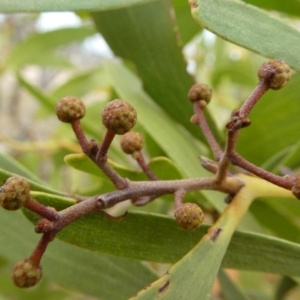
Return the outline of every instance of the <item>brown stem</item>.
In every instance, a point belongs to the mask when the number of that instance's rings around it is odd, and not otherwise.
[[[246,160],[238,154],[236,153],[232,153],[230,159],[231,163],[240,167],[255,175],[272,183],[288,190],[291,190],[294,184],[294,179],[290,176],[286,176],[282,177],[271,173],[263,169],[258,167],[251,163]]]
[[[149,167],[149,165],[147,164],[145,159],[142,153],[143,152],[137,151],[139,152],[136,152],[132,155],[133,157],[137,162],[143,171],[147,176],[149,179],[154,181],[158,179]]]
[[[260,81],[257,86],[248,98],[241,107],[239,115],[242,119],[246,118],[254,106],[265,93],[266,92],[269,90],[270,86],[270,84],[266,81]]]
[[[51,221],[56,221],[58,218],[58,213],[52,209],[43,205],[35,200],[31,198],[29,198],[25,203],[25,207],[30,210]]]
[[[71,123],[72,128],[79,143],[81,147],[83,152],[86,154],[88,154],[89,150],[89,143],[85,135],[83,130],[79,119],[77,120],[75,120],[72,122]]]
[[[51,226],[47,224],[38,228],[38,232],[51,232],[55,234],[75,220],[89,213],[108,208],[128,199],[135,199],[146,196],[158,197],[165,194],[174,194],[179,188],[187,192],[191,191],[204,189],[221,191],[230,194],[234,194],[238,192],[243,185],[243,183],[238,179],[234,177],[229,177],[221,184],[217,184],[213,178],[197,178],[177,180],[158,181],[138,182],[130,182],[127,188],[108,193],[100,196],[95,196],[58,212],[59,216],[57,221],[52,222]]]
[[[115,136],[115,133],[109,130],[107,130],[104,137],[97,154],[95,159],[98,164],[99,161],[99,164],[102,160],[106,160],[107,153],[110,146]]]
[[[41,259],[49,243],[53,240],[55,235],[51,232],[47,233],[44,233],[41,238],[38,244],[31,255],[28,260],[30,260],[31,263],[36,266],[39,266],[40,264]]]
[[[174,195],[174,199],[175,209],[182,205],[184,197],[186,193],[187,192],[183,189],[177,189],[179,190],[175,191]]]
[[[228,131],[227,134],[227,140],[225,150],[223,155],[220,160],[218,165],[219,165],[215,178],[216,182],[219,183],[223,182],[228,175],[228,171],[230,164],[230,158],[235,149],[236,145],[237,138],[238,136],[239,130],[236,130],[232,131]]]
[[[220,147],[212,133],[209,127],[202,109],[200,105],[199,101],[195,101],[194,104],[194,110],[198,120],[198,123],[210,147],[217,161],[218,160],[220,159],[223,153],[223,152]]]

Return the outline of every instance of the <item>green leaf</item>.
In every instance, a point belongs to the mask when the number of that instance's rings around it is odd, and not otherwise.
[[[150,285],[150,286],[138,293],[136,297],[130,298],[133,299],[140,300],[163,299],[167,300],[178,299],[185,299],[188,290],[188,297],[191,299],[200,299],[207,300],[212,298],[210,296],[213,285],[215,279],[221,263],[231,237],[231,233],[224,230],[223,234],[220,234],[217,240],[214,241],[206,234],[197,245],[185,256],[171,267],[166,274]]]
[[[175,122],[168,116],[166,112],[156,105],[150,97],[143,91],[141,83],[136,76],[120,63],[114,62],[106,62],[107,73],[113,86],[122,99],[126,99],[136,108],[138,115],[138,121],[144,128],[169,156],[171,160],[176,162],[181,172],[186,176],[191,177],[195,177],[207,174],[207,172],[201,168],[198,158],[199,154],[206,150],[198,146],[196,142],[189,135],[185,134]]]
[[[70,166],[78,170],[100,177],[106,181],[109,181],[106,176],[97,165],[92,162],[86,155],[82,154],[70,154],[65,157],[65,162]],[[123,177],[138,181],[139,180],[145,180],[145,175],[141,172],[131,170],[113,162],[113,161],[109,160],[109,164]]]
[[[270,91],[265,94],[256,105],[250,114],[251,126],[242,131],[239,137],[237,151],[246,158],[251,158],[251,162],[255,164],[260,165],[275,154],[283,149],[293,145],[299,140],[298,131],[300,127],[299,117],[300,113],[299,90],[299,85],[300,75],[294,74],[286,87],[278,91]]]
[[[76,75],[63,84],[58,87],[57,89],[52,92],[52,98],[59,99],[67,95],[76,95],[77,97],[81,97],[96,90],[104,88],[108,86],[107,78],[103,69],[100,67],[85,73]]]
[[[154,0],[112,0],[108,1],[90,0],[83,1],[79,0],[66,0],[62,1],[58,0],[54,0],[50,1],[46,0],[40,0],[34,1],[26,0],[24,1],[12,0],[8,2],[4,0],[0,0],[0,10],[2,13],[23,12],[33,12],[56,11],[96,11],[103,10],[120,8],[138,4],[146,3]]]
[[[0,167],[7,172],[11,172],[12,173],[17,174],[26,178],[34,181],[38,183],[41,183],[41,181],[36,175],[32,173],[16,160],[12,157],[6,154],[2,153],[0,153]],[[5,178],[7,177],[2,177],[3,180],[7,179]]]
[[[255,218],[264,226],[270,230],[279,237],[294,242],[300,243],[300,237],[299,235],[300,227],[298,223],[298,218],[299,216],[295,210],[289,211],[285,206],[286,202],[288,202],[288,199],[284,199],[284,204],[274,199],[270,198],[270,199],[257,200],[252,206],[250,210]]]
[[[232,281],[225,271],[221,270],[220,269],[218,276],[219,281],[221,286],[222,291],[222,295],[223,295],[225,300],[245,300],[249,299],[243,292],[237,284]]]
[[[101,214],[96,213],[85,216],[72,223],[59,233],[58,238],[80,247],[113,255],[129,258],[167,263],[173,263],[179,260],[197,244],[199,240],[207,231],[209,227],[208,225],[203,225],[197,230],[191,232],[180,228],[174,220],[166,216],[147,213],[136,212],[136,213],[131,212],[124,219],[116,221],[109,220]],[[300,245],[279,239],[264,235],[245,232],[235,232],[230,243],[223,262],[223,267],[247,270],[267,272],[300,276],[300,267],[298,263],[300,256]],[[37,192],[33,195],[38,201],[48,206],[55,206],[59,203],[58,209],[62,209],[68,206],[70,202],[61,198],[57,201],[53,195],[47,195]],[[26,212],[28,217],[33,221],[37,221],[37,217],[31,213]]]
[[[18,45],[10,54],[6,60],[6,68],[15,68],[17,69],[21,66],[31,64],[41,64],[41,62],[47,65],[47,56],[49,55],[53,56],[52,52],[59,47],[75,42],[82,40],[87,37],[95,34],[94,28],[86,27],[79,27],[77,28],[66,28],[55,30],[49,32],[43,33],[37,33],[28,38]]]
[[[300,59],[297,53],[300,43],[300,35],[299,31],[280,20],[251,5],[235,0],[192,0],[192,15],[201,26],[216,34],[226,40],[266,57],[282,59],[286,61],[290,66],[296,70],[300,70]]]
[[[172,14],[172,7],[169,0],[157,0],[142,5],[134,6],[122,9],[93,13],[92,14],[96,26],[107,42],[114,53],[116,55],[133,63],[134,67],[143,83],[143,87],[146,93],[173,119],[181,124],[198,139],[200,138],[204,141],[202,132],[188,121],[193,113],[193,109],[191,104],[187,97],[188,91],[194,83],[193,78],[186,72],[186,62],[183,56],[179,43],[175,29],[177,25]],[[219,134],[209,116],[207,111],[205,111],[212,128],[218,139]],[[114,20],[114,26],[111,26],[111,20]]]
[[[146,285],[157,278],[149,269],[139,262],[132,260],[115,257],[108,255],[92,252],[63,243],[56,239],[55,241],[51,243],[42,260],[44,277],[53,281],[66,288],[92,296],[109,300],[114,299],[122,300],[127,299]],[[32,225],[27,222],[21,214],[17,212],[8,212],[0,209],[0,254],[14,263],[29,256],[37,243],[39,235],[34,234]],[[94,236],[94,240],[98,240],[98,236]]]
[[[25,174],[22,170],[23,169],[16,170],[16,173],[9,172],[0,168],[0,183],[2,183],[8,178],[14,176],[20,176],[25,178],[29,183],[32,191],[39,191],[48,193],[61,196],[66,196],[66,194],[62,192],[55,190],[51,188],[48,188],[45,184],[41,184],[39,179],[38,182],[32,180],[32,176],[30,176],[30,174],[26,172]]]
[[[175,28],[179,31],[180,39],[181,40],[183,45],[190,41],[196,34],[200,34],[202,30],[197,25],[191,17],[190,8],[188,1],[184,0],[172,0],[172,1],[176,16],[177,28]]]
[[[274,299],[275,300],[280,300],[285,299],[285,296],[294,288],[298,286],[298,283],[291,278],[286,276],[284,276],[277,286],[276,293]]]
[[[149,166],[152,171],[161,179],[167,180],[178,179],[182,179],[182,175],[173,162],[167,158],[163,157],[157,157],[149,161]],[[100,168],[95,165],[86,155],[82,154],[70,154],[65,157],[65,162],[70,166],[76,169],[102,178],[108,181],[107,177],[103,173]],[[141,181],[146,179],[146,175],[141,171],[135,171],[122,166],[110,160],[109,159],[109,164],[123,177],[130,179],[130,180]]]
[[[275,10],[286,13],[296,16],[300,16],[300,4],[299,0],[290,0],[285,2],[281,1],[267,0],[245,0],[245,2],[255,5],[259,7],[271,10]]]
[[[43,105],[43,108],[45,108],[53,114],[54,110],[54,99],[56,99],[52,97],[43,93],[40,89],[36,87],[29,82],[19,73],[17,73],[17,77],[21,86],[34,97]]]

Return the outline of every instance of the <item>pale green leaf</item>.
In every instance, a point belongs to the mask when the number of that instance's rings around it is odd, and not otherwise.
[[[253,6],[237,0],[191,0],[192,11],[192,15],[201,26],[216,34],[226,40],[264,56],[271,58],[284,59],[293,69],[300,70],[300,58],[298,54],[298,50],[300,45],[300,34],[298,30],[288,25],[282,20],[276,18]]]
[[[151,160],[150,160],[148,164],[151,170],[161,179],[167,180],[176,179],[182,179],[182,175],[173,162],[167,158],[163,157],[157,157]],[[96,166],[88,157],[83,154],[70,154],[65,157],[65,162],[72,167],[76,169],[102,178],[108,180],[99,167]],[[114,168],[115,171],[123,177],[128,179],[137,181],[137,180],[141,181],[146,179],[146,175],[141,171],[133,170],[120,165],[110,160],[109,161],[110,165]]]
[[[67,28],[59,29],[43,33],[37,33],[28,38],[21,43],[17,45],[10,54],[6,60],[6,68],[14,68],[18,69],[20,66],[32,64],[40,64],[42,60],[47,65],[47,55],[50,53],[51,56],[53,56],[53,51],[59,47],[67,45],[71,43],[80,41],[87,37],[93,35],[95,32],[93,28],[87,27],[80,27],[76,28]]]
[[[5,0],[0,0],[0,10],[2,13],[23,12],[29,12],[58,11],[95,11],[112,9],[121,8],[133,5],[145,3],[153,1],[154,0],[110,0],[108,1],[90,0],[83,1],[79,0],[66,0],[62,1],[58,0],[50,0],[52,1],[44,0],[37,0],[33,1],[29,0],[21,1],[16,0],[12,0],[8,2]]]
[[[211,299],[210,295],[212,290],[213,284],[217,274],[231,237],[231,234],[224,230],[224,232],[214,241],[210,239],[208,235],[204,236],[198,244],[186,255],[172,266],[165,275],[160,278],[145,289],[140,292],[134,297],[131,299],[141,300],[162,299],[166,300],[183,299],[187,296],[191,299],[199,299],[206,300]]]

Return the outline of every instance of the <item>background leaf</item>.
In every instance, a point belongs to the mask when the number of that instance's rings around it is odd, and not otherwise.
[[[129,6],[154,1],[152,0],[117,0],[103,1],[99,2],[98,0],[87,0],[83,2],[79,0],[66,0],[64,1],[54,0],[50,2],[46,0],[39,0],[34,2],[27,0],[21,2],[14,0],[8,3],[4,0],[0,0],[0,9],[3,13],[20,12],[31,12],[54,11],[94,11],[112,9],[120,8]]]
[[[171,13],[173,8],[168,0],[148,2],[142,5],[130,7],[123,9],[92,13],[92,16],[96,26],[103,36],[116,56],[126,59],[133,63],[134,67],[143,83],[143,87],[147,94],[175,120],[181,124],[197,138],[201,137],[204,142],[203,134],[194,126],[189,121],[193,111],[192,106],[189,102],[187,95],[189,90],[194,83],[193,79],[186,71],[186,63],[179,45],[179,40],[175,32],[175,24]],[[206,113],[213,130],[218,139],[219,135],[207,112]],[[111,20],[114,20],[114,26],[111,26]]]
[[[194,8],[192,8],[192,14],[196,20],[203,27],[216,34],[226,40],[264,56],[271,58],[283,59],[289,65],[296,70],[300,71],[300,59],[297,54],[297,50],[300,44],[300,35],[299,31],[280,20],[251,5],[235,0],[194,0]],[[276,27],[276,33],[273,31]]]
[[[242,131],[239,137],[237,151],[246,158],[251,158],[252,163],[260,165],[270,157],[285,148],[293,145],[298,139],[298,129],[300,128],[300,124],[298,121],[298,117],[300,113],[300,105],[298,97],[300,75],[295,74],[285,88],[279,91],[268,91],[257,104],[249,116],[252,123],[250,127]]]

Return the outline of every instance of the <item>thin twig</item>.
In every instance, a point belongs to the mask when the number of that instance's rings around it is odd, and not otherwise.
[[[202,109],[198,100],[194,102],[194,111],[197,117],[197,120],[200,127],[212,151],[214,155],[216,160],[220,159],[223,153],[223,152],[220,147],[212,133],[209,127]]]
[[[143,171],[147,176],[149,179],[153,181],[158,180],[158,178],[156,176],[149,167],[149,165],[147,164],[143,154],[141,151],[140,151],[133,153],[133,157],[137,162]]]
[[[232,153],[230,159],[231,163],[240,167],[255,175],[272,183],[286,189],[291,190],[294,184],[294,179],[290,176],[286,176],[282,177],[269,172],[249,162],[242,157],[238,154],[236,153]]]

